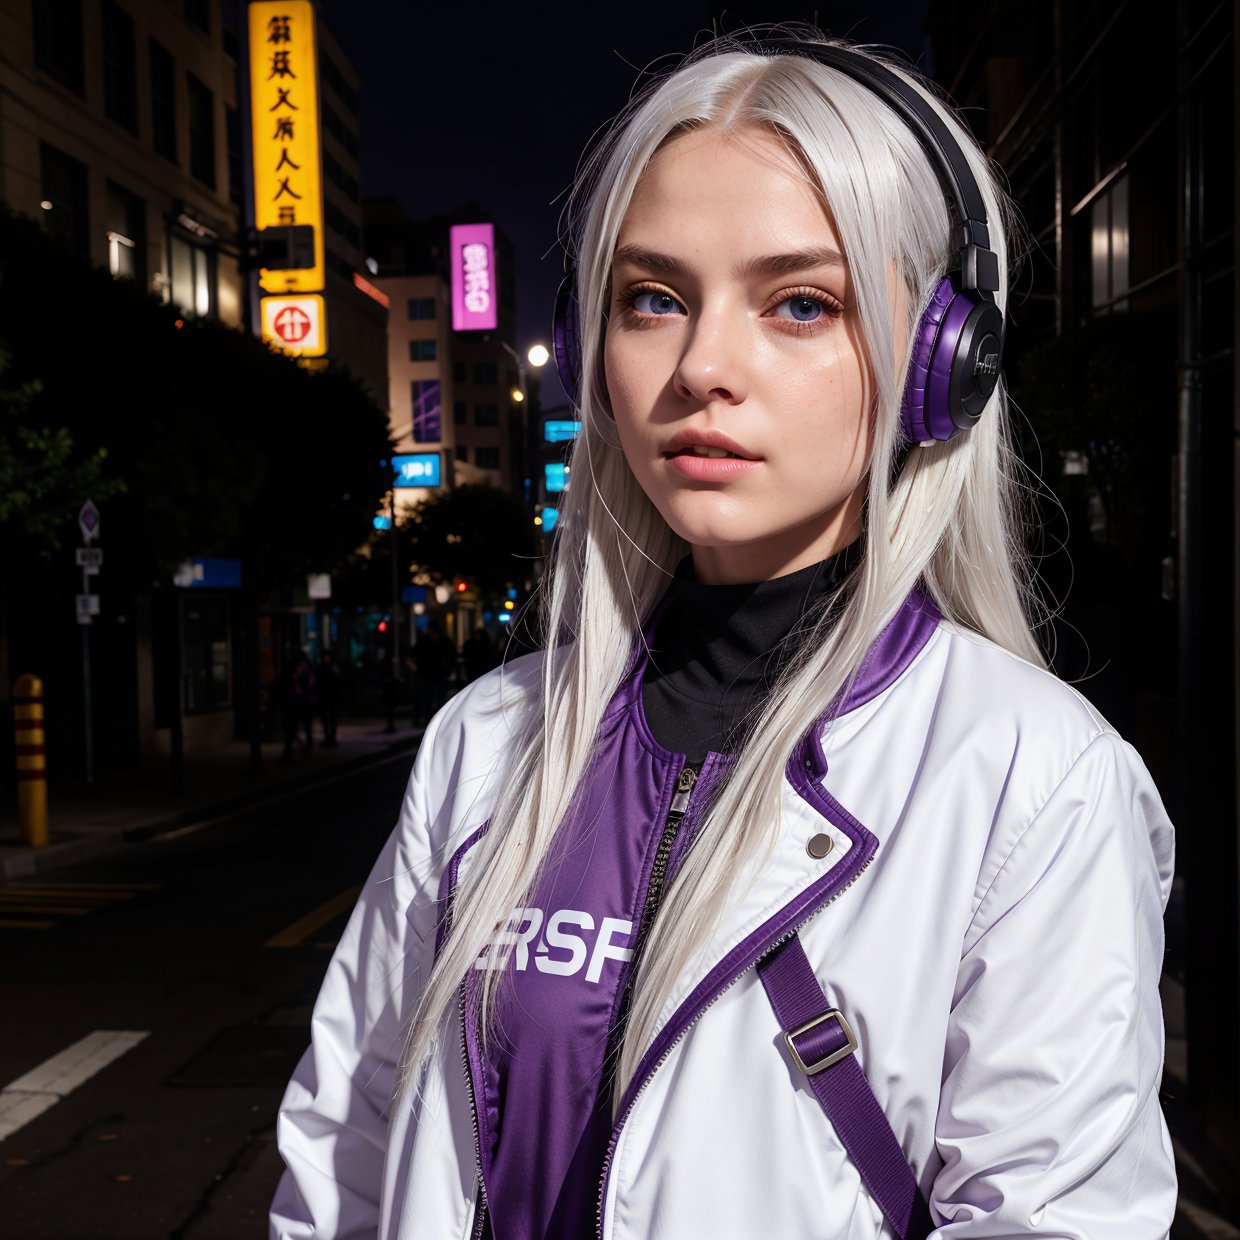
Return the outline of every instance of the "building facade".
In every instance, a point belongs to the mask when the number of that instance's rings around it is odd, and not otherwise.
[[[1184,0],[1161,6],[993,3],[985,8],[937,0],[927,22],[933,73],[951,94],[1004,174],[1028,229],[1016,244],[1028,256],[1013,291],[1005,368],[1036,442],[1026,433],[1026,453],[1069,512],[1065,554],[1044,543],[1041,574],[1065,606],[1054,663],[1136,744],[1152,770],[1179,830],[1178,875],[1168,921],[1168,959],[1163,981],[1168,1013],[1167,1096],[1195,1103],[1215,1154],[1240,1171],[1240,1012],[1237,901],[1237,574],[1236,97],[1235,4]]]
[[[457,216],[414,223],[392,200],[372,200],[365,207],[367,248],[377,267],[376,283],[391,300],[388,342],[391,428],[399,453],[436,454],[441,458],[440,486],[480,483],[522,494],[525,471],[520,446],[526,404],[522,364],[514,346],[515,296],[511,243],[497,226],[495,233],[498,273],[498,326],[494,332],[453,332],[448,251],[450,225],[488,219],[480,208],[465,208]],[[423,489],[401,488],[397,507],[409,509],[428,493]]]
[[[239,0],[0,0],[0,199],[95,265],[133,282],[173,307],[182,319],[211,319],[242,331],[254,331],[258,313],[251,233],[246,6]],[[196,560],[173,589],[141,594],[123,605],[124,633],[109,616],[97,625],[96,640],[119,653],[107,663],[125,718],[113,731],[137,736],[136,751],[150,754],[230,740],[237,734],[242,703],[240,648],[253,639],[239,610],[239,574],[222,562]],[[366,277],[359,184],[358,75],[329,30],[317,22],[318,92],[320,104],[328,361],[345,365],[387,409],[387,299]],[[262,621],[262,676],[273,679],[285,644],[322,639],[332,611],[301,590]]]
[[[191,317],[216,318],[239,327],[245,319],[242,230],[244,185],[238,93],[239,7],[208,2],[120,4],[110,0],[4,0],[0,5],[0,196],[17,211],[42,219],[49,231],[96,264],[140,283]]]

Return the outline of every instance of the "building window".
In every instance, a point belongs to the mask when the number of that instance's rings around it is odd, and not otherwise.
[[[412,414],[412,435],[415,443],[437,443],[441,441],[441,399],[440,384],[438,380],[413,381],[411,388]]]
[[[457,445],[454,450],[456,460],[462,462],[468,462],[468,447],[465,445]]]
[[[357,224],[340,210],[331,200],[327,199],[324,204],[325,210],[325,219],[327,227],[338,235],[355,248],[360,249],[361,243],[361,235]]]
[[[156,152],[175,162],[177,158],[175,92],[175,62],[172,54],[152,37],[149,42],[153,144]]]
[[[485,427],[498,426],[499,422],[498,415],[498,406],[494,404],[477,404],[475,408],[475,425],[479,427]]]
[[[84,257],[89,257],[87,171],[85,166],[47,143],[40,143],[41,179],[44,221],[51,235]]]
[[[170,278],[170,300],[186,317],[203,318],[214,318],[216,313],[215,278],[215,253],[181,233],[171,231],[168,235],[168,259]]]
[[[465,425],[467,422],[467,408],[465,401],[454,401],[453,416],[454,425]]]
[[[107,210],[106,214],[108,261],[108,267],[112,275],[132,279],[140,285],[145,285],[146,248],[145,205],[143,200],[110,180],[107,184]]]
[[[478,467],[484,469],[498,470],[500,466],[498,447],[476,447],[475,452],[475,462]]]
[[[359,197],[358,184],[355,178],[349,174],[329,152],[323,150],[322,155],[323,171],[327,178],[334,184],[352,201],[357,201]]]
[[[1103,193],[1094,200],[1090,207],[1091,303],[1094,308],[1104,307],[1120,311],[1127,310],[1127,299],[1119,300],[1129,289],[1129,181],[1126,175],[1119,178]]]
[[[240,60],[241,5],[240,0],[221,0],[221,22],[223,47],[226,54],[235,62]]]
[[[210,0],[184,0],[184,13],[187,20],[205,34],[210,35],[211,29],[210,11],[211,7]]]
[[[408,319],[413,320],[432,320],[436,318],[436,302],[434,298],[409,298],[408,303]]]
[[[466,381],[466,363],[460,359],[453,362],[453,376],[454,382],[461,383]]]
[[[475,362],[474,367],[474,382],[479,385],[494,385],[498,383],[498,369],[496,364],[492,362]]]
[[[187,74],[190,169],[191,174],[206,186],[214,188],[216,183],[215,170],[215,148],[213,95],[210,89],[191,74]]]
[[[187,715],[202,714],[228,707],[231,702],[231,624],[229,599],[225,597],[194,597],[184,599],[182,625],[184,660],[184,710]]]
[[[243,157],[242,134],[239,110],[225,105],[225,115],[229,200],[238,205],[243,204],[244,196]]]
[[[437,341],[433,339],[426,339],[409,341],[409,358],[410,362],[433,361],[437,359]]]
[[[32,18],[36,66],[79,96],[84,96],[83,39],[81,0],[32,0]]]
[[[134,23],[132,18],[112,0],[103,0],[101,11],[105,114],[131,132],[138,132]]]
[[[319,70],[321,78],[335,93],[342,103],[356,116],[357,110],[357,98],[355,90],[349,85],[342,72],[331,57],[320,48],[319,55]]]
[[[338,114],[328,104],[320,101],[320,111],[323,128],[335,138],[352,158],[356,160],[358,152],[356,135],[349,129],[345,125]]]

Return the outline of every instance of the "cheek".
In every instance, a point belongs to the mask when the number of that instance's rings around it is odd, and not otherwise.
[[[604,376],[611,415],[616,425],[623,449],[632,462],[633,451],[640,440],[642,431],[650,425],[655,391],[650,377],[651,369],[648,363],[644,365],[631,349],[613,345],[608,337],[604,350]]]

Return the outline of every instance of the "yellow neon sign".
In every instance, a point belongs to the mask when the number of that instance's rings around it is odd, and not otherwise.
[[[254,210],[255,229],[307,226],[313,227],[313,266],[283,270],[260,269],[260,286],[265,292],[295,294],[323,290],[325,278],[321,162],[315,14],[312,0],[252,0],[248,7]]]

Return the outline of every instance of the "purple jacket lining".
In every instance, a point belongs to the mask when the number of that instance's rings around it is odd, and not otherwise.
[[[847,857],[760,926],[717,963],[676,1010],[644,1054],[621,1103],[604,1165],[602,1190],[604,1198],[612,1157],[631,1107],[646,1080],[677,1041],[717,997],[780,940],[788,936],[859,875],[877,851],[878,839],[811,778],[810,771],[819,778],[827,771],[819,735],[829,719],[866,703],[887,688],[905,671],[933,635],[941,616],[936,606],[920,588],[914,591],[875,643],[854,678],[841,709],[831,706],[800,741],[786,767],[786,777],[799,796],[846,835],[854,845]],[[478,1019],[478,976],[471,970],[464,980],[466,1056],[478,1125],[480,1162],[485,1186],[490,1162],[492,1119],[484,1102],[484,1068],[476,1037],[469,1036]],[[436,941],[437,955],[449,929],[451,904],[464,854],[486,833],[486,822],[457,847],[442,877],[439,890],[440,923]],[[641,674],[648,656],[644,644],[632,661],[617,699],[627,707],[635,704],[643,736],[654,742],[640,707]],[[603,718],[611,717],[615,708],[609,707]],[[639,908],[649,882],[647,875]],[[656,752],[667,754],[655,741]]]

